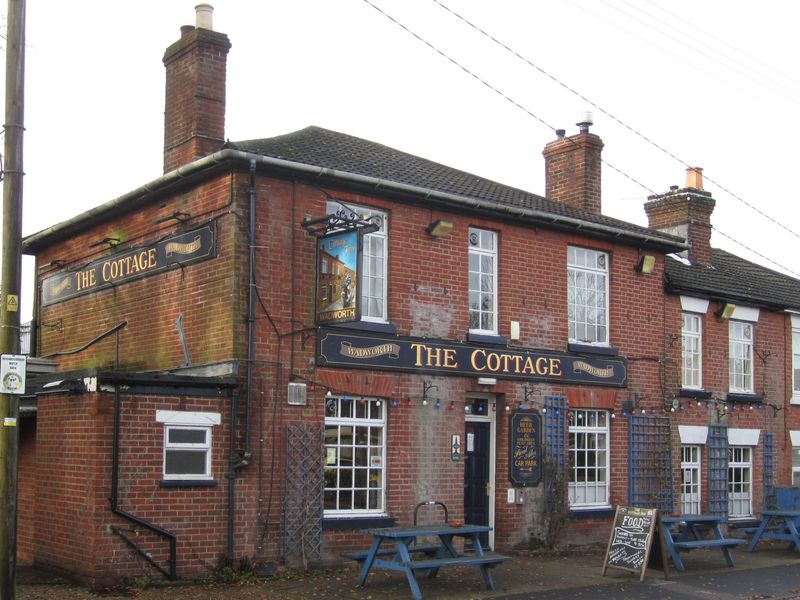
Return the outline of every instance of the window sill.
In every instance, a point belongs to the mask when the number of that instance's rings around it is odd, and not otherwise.
[[[694,399],[699,400],[704,400],[708,399],[712,397],[712,392],[701,389],[682,388],[680,391],[680,396]]]
[[[498,335],[467,332],[467,341],[473,343],[477,343],[495,345],[507,345],[508,341],[506,337]]]
[[[610,356],[618,356],[619,350],[611,346],[584,344],[569,342],[567,348],[569,352],[584,354],[592,354]]]
[[[588,508],[584,509],[580,508],[570,508],[570,519],[610,518],[613,518],[615,513],[615,509],[611,507],[598,507],[594,508]]]
[[[332,324],[327,326],[332,328],[374,332],[378,333],[397,334],[397,328],[394,324],[386,322],[387,323],[367,321],[356,321],[356,322]]]
[[[324,517],[322,521],[322,530],[341,530],[360,529],[382,527],[391,527],[395,525],[395,521],[393,517],[376,515],[377,516],[341,517]]]
[[[159,483],[159,487],[164,488],[174,488],[197,487],[216,487],[218,484],[216,480],[203,480],[181,479],[172,479],[168,480],[161,480]]]
[[[747,393],[728,393],[726,396],[726,401],[732,403],[759,404],[763,404],[763,397],[759,395]]]

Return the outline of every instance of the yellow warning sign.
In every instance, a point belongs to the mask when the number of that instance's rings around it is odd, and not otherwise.
[[[6,295],[6,312],[18,312],[19,308],[19,299],[17,295],[11,294]]]

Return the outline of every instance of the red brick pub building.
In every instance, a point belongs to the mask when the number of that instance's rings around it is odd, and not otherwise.
[[[647,202],[650,229],[602,215],[600,194],[601,142],[587,118],[570,137],[562,131],[544,148],[545,196],[528,193],[362,139],[315,127],[268,139],[224,142],[226,63],[230,40],[207,25],[182,27],[180,39],[166,50],[164,174],[125,195],[25,239],[25,252],[37,258],[35,355],[52,362],[55,373],[30,379],[20,445],[19,561],[58,567],[95,586],[143,574],[167,578],[206,576],[223,565],[253,564],[266,573],[275,564],[331,563],[345,550],[367,546],[364,527],[411,523],[417,503],[433,500],[447,504],[450,519],[490,524],[489,545],[500,550],[552,542],[562,545],[605,540],[616,505],[656,506],[668,511],[718,511],[745,520],[767,502],[776,485],[790,485],[800,434],[798,381],[800,321],[800,283],[709,248],[712,200],[699,179]],[[752,269],[752,277],[718,277],[725,267]]]

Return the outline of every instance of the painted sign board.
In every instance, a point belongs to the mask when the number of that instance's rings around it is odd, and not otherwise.
[[[324,366],[375,369],[466,376],[535,380],[623,387],[627,386],[627,363],[624,358],[592,357],[542,350],[488,346],[428,339],[375,334],[361,335],[332,328],[320,328],[318,332],[317,365]]]
[[[643,508],[618,506],[616,511],[602,571],[605,576],[608,566],[634,572],[640,574],[640,581],[644,580],[651,550],[654,542],[654,537],[658,537],[660,545],[659,550],[662,560],[665,576],[668,576],[668,567],[666,561],[666,550],[664,542],[659,533],[660,521],[658,510],[653,508]]]
[[[93,261],[78,269],[62,271],[42,279],[42,305],[46,306],[176,268],[211,258],[216,257],[216,238],[215,223],[210,223],[200,228],[167,237],[153,244],[107,255],[101,259]]]
[[[542,419],[537,410],[520,410],[512,414],[509,421],[509,480],[514,487],[532,487],[538,485],[542,476],[541,453]]]
[[[355,321],[360,318],[360,299],[361,295],[359,285],[360,255],[360,236],[358,230],[348,230],[323,237],[318,240],[317,251],[316,323],[321,324],[341,323]]]

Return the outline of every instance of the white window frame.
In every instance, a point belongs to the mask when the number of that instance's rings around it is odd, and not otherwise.
[[[609,255],[605,252],[569,245],[567,261],[568,285],[568,337],[570,342],[579,344],[603,346],[610,346],[609,291]]]
[[[363,220],[367,220],[378,226],[378,230],[364,235],[362,239],[362,250],[361,271],[359,275],[359,280],[361,299],[361,321],[384,323],[388,322],[388,304],[387,300],[388,280],[388,213],[372,208],[348,204],[346,206],[335,200],[327,200],[327,214],[333,214],[341,210],[355,210]]]
[[[800,486],[800,446],[792,446],[791,478],[792,486]]]
[[[468,304],[470,325],[469,331],[474,333],[496,335],[498,331],[498,236],[496,232],[470,227],[468,233]],[[478,327],[472,326],[476,317]]]
[[[610,413],[604,410],[579,408],[569,410],[569,475],[568,492],[570,508],[576,510],[609,507],[610,483]]]
[[[729,446],[728,477],[729,509],[729,517],[733,519],[752,517],[753,473],[753,446]]]
[[[754,393],[754,347],[755,327],[752,322],[731,320],[729,324],[729,388],[731,392],[748,393]]]
[[[792,331],[792,391],[791,404],[800,404],[800,315],[791,315]]]
[[[212,427],[221,424],[221,417],[220,413],[157,410],[156,415],[156,421],[164,424],[162,463],[162,476],[164,480],[212,480]],[[203,473],[180,473],[174,472],[168,473],[168,456],[172,451],[180,452],[205,453],[205,467]],[[170,442],[170,432],[181,431],[204,431],[204,440],[200,442],[189,443],[185,442]]]
[[[702,446],[698,445],[689,445],[685,444],[681,446],[681,473],[680,492],[681,514],[700,514],[702,503]]]
[[[702,389],[702,315],[684,311],[682,315],[682,387],[686,389]]]
[[[387,430],[386,425],[387,403],[375,398],[356,398],[344,394],[340,396],[326,396],[325,413],[325,446],[324,467],[325,475],[323,507],[325,517],[349,517],[386,515],[386,489],[388,474],[386,463],[386,444]],[[362,493],[364,500],[363,505],[356,506],[356,501]],[[372,434],[379,430],[379,440],[376,444]],[[378,475],[378,485],[372,485],[372,477]],[[374,508],[369,508],[374,497]],[[343,505],[349,497],[349,506]]]

